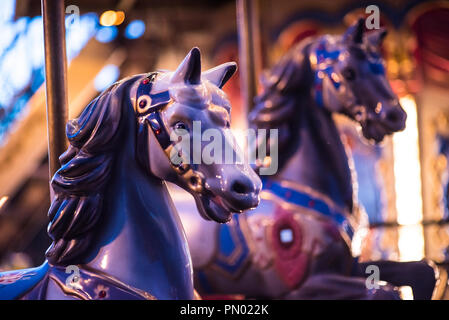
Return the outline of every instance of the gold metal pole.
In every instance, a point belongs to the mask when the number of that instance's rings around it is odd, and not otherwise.
[[[259,0],[237,0],[237,23],[239,42],[239,65],[241,84],[241,90],[244,103],[244,112],[248,112],[252,109],[254,102],[253,103],[254,98],[257,94],[257,85],[261,67],[260,25],[259,16]]]
[[[44,31],[45,65],[47,116],[48,150],[50,180],[60,166],[59,157],[67,148],[67,141],[65,135],[65,127],[68,116],[67,108],[68,104],[67,91],[67,82],[66,78],[67,70],[65,33],[65,11],[64,0],[41,0]]]

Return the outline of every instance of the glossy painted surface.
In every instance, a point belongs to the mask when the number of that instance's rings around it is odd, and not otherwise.
[[[193,48],[176,71],[138,75],[127,78],[115,83],[87,106],[79,118],[69,121],[66,132],[71,146],[60,158],[62,165],[52,180],[55,197],[49,210],[50,223],[48,230],[53,242],[46,254],[48,263],[46,272],[30,275],[35,280],[32,285],[21,286],[23,292],[17,293],[7,285],[0,290],[10,298],[37,299],[194,299],[191,259],[182,226],[163,180],[172,181],[191,193],[196,199],[200,214],[205,218],[220,222],[227,221],[231,214],[255,207],[258,203],[261,181],[247,164],[199,164],[182,171],[170,160],[168,150],[175,145],[160,133],[169,135],[181,120],[188,129],[194,120],[202,121],[203,129],[213,128],[229,135],[227,123],[230,106],[221,88],[237,68],[234,63],[223,64],[202,74],[199,48]],[[80,270],[75,283],[65,283],[70,274],[65,272],[67,266]],[[245,194],[241,194],[232,186],[237,183],[245,186]],[[201,177],[200,184],[192,185],[191,175]],[[144,95],[147,105],[138,104]]]
[[[224,272],[211,267],[229,245],[217,243],[215,255],[211,257],[208,265],[196,268],[194,260],[195,275],[200,293],[213,294],[243,294],[249,297],[331,299],[349,298],[356,299],[399,298],[397,292],[390,286],[379,288],[378,292],[370,292],[364,284],[366,274],[359,272],[357,261],[351,255],[351,234],[356,231],[361,212],[355,204],[351,173],[346,152],[331,113],[341,113],[360,123],[364,137],[377,143],[387,135],[404,128],[406,115],[389,85],[383,70],[380,52],[380,44],[385,33],[382,29],[364,35],[364,20],[359,20],[341,36],[326,35],[301,42],[284,55],[262,80],[262,92],[256,99],[256,106],[249,116],[250,125],[255,128],[279,129],[279,172],[273,177],[266,177],[259,207],[239,218],[240,224],[249,226],[242,230],[251,251],[251,260],[242,272],[226,277]],[[399,285],[412,285],[418,273],[433,274],[433,270],[424,262],[417,262],[414,266],[399,263],[379,264],[381,279]],[[419,296],[430,298],[428,290],[418,286],[412,288],[425,293]],[[434,286],[434,278],[430,277],[425,280],[426,288]],[[187,228],[187,239],[195,238],[196,234]],[[218,242],[232,240],[218,237]],[[242,250],[235,246],[235,254]]]

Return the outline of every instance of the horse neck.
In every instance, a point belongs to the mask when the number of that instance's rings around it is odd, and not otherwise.
[[[193,285],[191,261],[184,232],[180,221],[165,185],[160,179],[145,174],[136,163],[124,157],[117,164],[106,195],[102,216],[101,229],[96,236],[97,254],[86,266],[107,274],[129,285],[148,292],[159,299],[193,299]]]
[[[305,97],[299,100],[298,106],[300,110],[299,118],[301,122],[298,127],[298,140],[297,149],[283,167],[278,176],[279,178],[296,182],[309,187],[327,196],[340,206],[347,209],[351,212],[353,207],[353,194],[351,172],[348,163],[348,159],[338,131],[330,113],[326,110],[317,106],[311,97]]]

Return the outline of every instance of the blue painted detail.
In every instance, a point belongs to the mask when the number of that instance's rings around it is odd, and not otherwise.
[[[165,91],[155,94],[150,94],[151,102],[152,102],[152,106],[158,106],[167,104],[170,100],[171,99],[170,96],[169,91]]]
[[[345,214],[334,209],[329,206],[326,202],[307,193],[301,192],[297,190],[285,187],[274,181],[270,181],[264,180],[263,182],[264,184],[263,189],[268,190],[272,193],[288,202],[295,204],[295,205],[316,211],[330,218],[336,222],[348,235],[352,239],[354,231]],[[310,202],[314,204],[313,207],[309,207]]]
[[[328,63],[328,59],[334,61],[338,58],[340,54],[340,50],[330,51],[325,50],[325,43],[324,41],[319,44],[317,49],[315,52],[317,60],[317,69],[315,72],[314,82],[315,98],[317,105],[321,107],[324,107],[322,87],[323,80],[326,75],[331,81],[336,89],[339,89],[340,83],[335,81],[332,77],[333,70],[333,66]],[[321,73],[322,77],[319,76]]]
[[[19,298],[30,290],[38,284],[44,277],[47,273],[49,266],[47,262],[38,267],[29,269],[17,270],[0,273],[0,300],[10,300]]]
[[[154,80],[158,73],[149,73],[147,78],[150,82],[143,83],[138,87],[136,96],[137,98],[143,95],[148,95],[151,99],[149,107],[144,114],[153,112],[160,108],[161,106],[165,105],[170,102],[171,98],[168,90],[160,92],[155,94],[151,94],[152,86]]]
[[[205,275],[204,271],[200,270],[197,270],[196,273],[199,284],[202,290],[202,293],[210,294],[214,292],[214,291],[210,285],[206,275]]]
[[[240,226],[239,216],[235,214],[231,222],[220,226],[219,235],[219,253],[216,260],[213,263],[214,267],[233,277],[237,277],[239,273],[243,270],[249,258],[249,248]]]
[[[369,66],[372,73],[379,75],[383,75],[385,74],[385,70],[383,64],[380,62],[376,63],[370,63]]]

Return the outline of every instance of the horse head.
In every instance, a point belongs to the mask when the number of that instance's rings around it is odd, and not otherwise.
[[[175,71],[157,74],[153,73],[143,79],[135,89],[136,95],[135,103],[141,129],[144,144],[148,143],[150,152],[139,159],[157,177],[177,184],[193,195],[200,213],[204,218],[222,222],[229,221],[231,214],[256,207],[259,201],[259,192],[261,188],[261,181],[246,162],[237,160],[231,163],[223,161],[216,153],[212,160],[204,157],[206,145],[201,137],[215,132],[214,139],[224,138],[224,144],[220,143],[216,150],[220,151],[223,145],[231,153],[233,159],[243,159],[243,155],[236,142],[230,129],[230,103],[221,89],[237,69],[236,64],[232,62],[223,64],[202,73],[201,68],[200,50],[194,47]]]
[[[311,47],[311,66],[315,73],[314,88],[317,103],[331,111],[343,113],[361,124],[363,134],[366,138],[379,142],[383,140],[384,136],[405,128],[406,114],[400,105],[398,98],[391,88],[387,79],[380,52],[380,46],[387,32],[382,29],[365,34],[364,29],[364,19],[360,19],[348,28],[344,35],[340,37],[326,36]]]
[[[204,133],[212,131],[224,139],[227,152],[240,159],[244,159],[229,128],[230,114],[230,104],[221,88],[236,70],[236,63],[227,63],[201,73],[200,50],[194,47],[174,72],[162,71],[137,75],[126,78],[110,86],[88,105],[77,119],[69,121],[66,131],[70,146],[60,159],[62,165],[53,178],[51,184],[56,195],[48,212],[50,220],[48,232],[53,242],[45,255],[52,264],[72,263],[77,261],[89,248],[102,214],[112,177],[120,171],[133,169],[140,176],[134,179],[158,179],[173,182],[191,193],[195,199],[200,213],[205,218],[220,222],[229,221],[232,215],[257,206],[262,182],[245,161],[225,163],[218,161],[194,161],[208,147],[201,138]],[[194,133],[195,123],[200,124],[201,130]],[[186,142],[193,147],[194,153],[185,147]],[[220,144],[216,149],[222,150],[224,145]],[[149,193],[147,201],[151,201]]]

